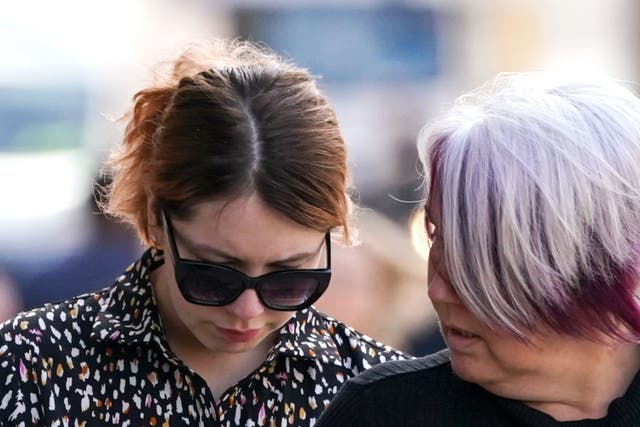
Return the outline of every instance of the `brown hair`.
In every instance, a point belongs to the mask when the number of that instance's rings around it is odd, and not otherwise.
[[[133,109],[129,114],[122,147],[112,155],[108,164],[113,182],[106,192],[107,200],[104,207],[107,213],[133,225],[145,244],[153,244],[149,230],[147,206],[151,197],[156,218],[160,209],[165,209],[173,215],[186,218],[195,204],[218,197],[229,197],[256,192],[266,204],[302,225],[322,231],[341,226],[344,240],[349,241],[348,221],[351,203],[347,192],[349,183],[345,147],[335,114],[307,71],[284,61],[269,51],[252,43],[233,41],[218,41],[211,44],[188,48],[171,66],[170,72],[159,76],[158,83],[135,94]]]

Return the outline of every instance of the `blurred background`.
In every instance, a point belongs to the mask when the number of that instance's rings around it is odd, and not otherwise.
[[[594,73],[631,81],[640,80],[638,57],[640,53],[640,3],[634,0],[353,0],[348,2],[333,0],[219,0],[118,0],[102,1],[58,0],[54,2],[26,0],[6,3],[0,12],[0,257],[0,321],[21,310],[106,286],[143,251],[131,231],[98,215],[92,196],[102,162],[111,147],[119,143],[122,125],[113,121],[127,110],[133,93],[147,83],[155,63],[172,58],[189,40],[216,37],[236,37],[262,42],[321,77],[320,83],[336,109],[349,150],[350,162],[362,209],[358,219],[362,244],[357,248],[336,248],[333,283],[318,307],[375,338],[416,354],[425,354],[442,346],[426,294],[426,244],[411,242],[409,217],[419,204],[420,194],[415,139],[422,125],[464,91],[470,90],[500,71],[555,69],[571,73]]]

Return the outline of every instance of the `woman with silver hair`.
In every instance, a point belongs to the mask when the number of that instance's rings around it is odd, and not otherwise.
[[[431,242],[427,292],[438,314],[448,350],[421,359],[383,364],[347,383],[317,425],[337,427],[342,426],[640,426],[640,306],[638,299],[640,244],[640,99],[621,85],[611,82],[564,82],[537,73],[501,75],[477,91],[461,97],[451,109],[424,129],[419,139],[420,157],[425,169],[426,225]]]

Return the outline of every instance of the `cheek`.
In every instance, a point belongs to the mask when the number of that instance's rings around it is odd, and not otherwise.
[[[202,306],[190,303],[183,298],[181,293],[176,284],[174,283],[170,291],[171,304],[172,304],[176,314],[182,323],[188,326],[192,326],[207,320],[215,316],[215,312],[221,309],[218,307],[212,307]]]
[[[294,316],[295,312],[288,312],[272,310],[268,310],[267,314],[268,318],[268,322],[274,330],[280,329],[285,324]]]
[[[439,279],[439,275],[435,268],[434,267],[431,257],[430,256],[428,261],[427,268],[427,286],[428,284],[429,288],[433,281]]]
[[[171,285],[170,292],[171,302],[174,307],[179,314],[184,310],[193,305],[189,303],[182,297],[182,295],[177,285],[174,281]]]
[[[427,273],[427,291],[428,297],[433,301],[433,297],[432,293],[434,292],[434,286],[438,280],[442,280],[441,279],[437,273],[433,268],[431,264],[431,262],[430,261],[428,266]]]
[[[536,346],[522,341],[505,332],[498,332],[488,330],[482,334],[493,357],[504,369],[512,371],[525,371],[539,367],[542,359],[542,354],[544,347]]]
[[[436,238],[432,243],[429,250],[428,263],[428,276],[429,280],[436,275],[448,281],[448,275],[446,271],[446,267],[444,263],[443,250],[444,250],[441,243],[441,239]]]
[[[325,248],[313,257],[302,264],[299,268],[310,269],[322,268],[326,267],[326,261]]]
[[[430,259],[428,267],[427,280],[427,291],[429,298],[434,305],[438,303],[458,303],[459,301],[458,297],[450,283],[447,281],[448,277],[442,274],[442,268],[435,267],[433,260]]]

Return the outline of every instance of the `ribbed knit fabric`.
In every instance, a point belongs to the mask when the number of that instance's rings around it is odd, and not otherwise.
[[[473,384],[463,381],[453,374],[447,350],[416,360],[384,363],[369,370],[346,383],[317,422],[316,427],[385,427],[396,426],[419,427],[597,427],[605,426],[623,427],[640,427],[640,375],[636,375],[625,395],[611,403],[607,416],[603,419],[559,422],[546,414],[515,401],[498,397]]]

